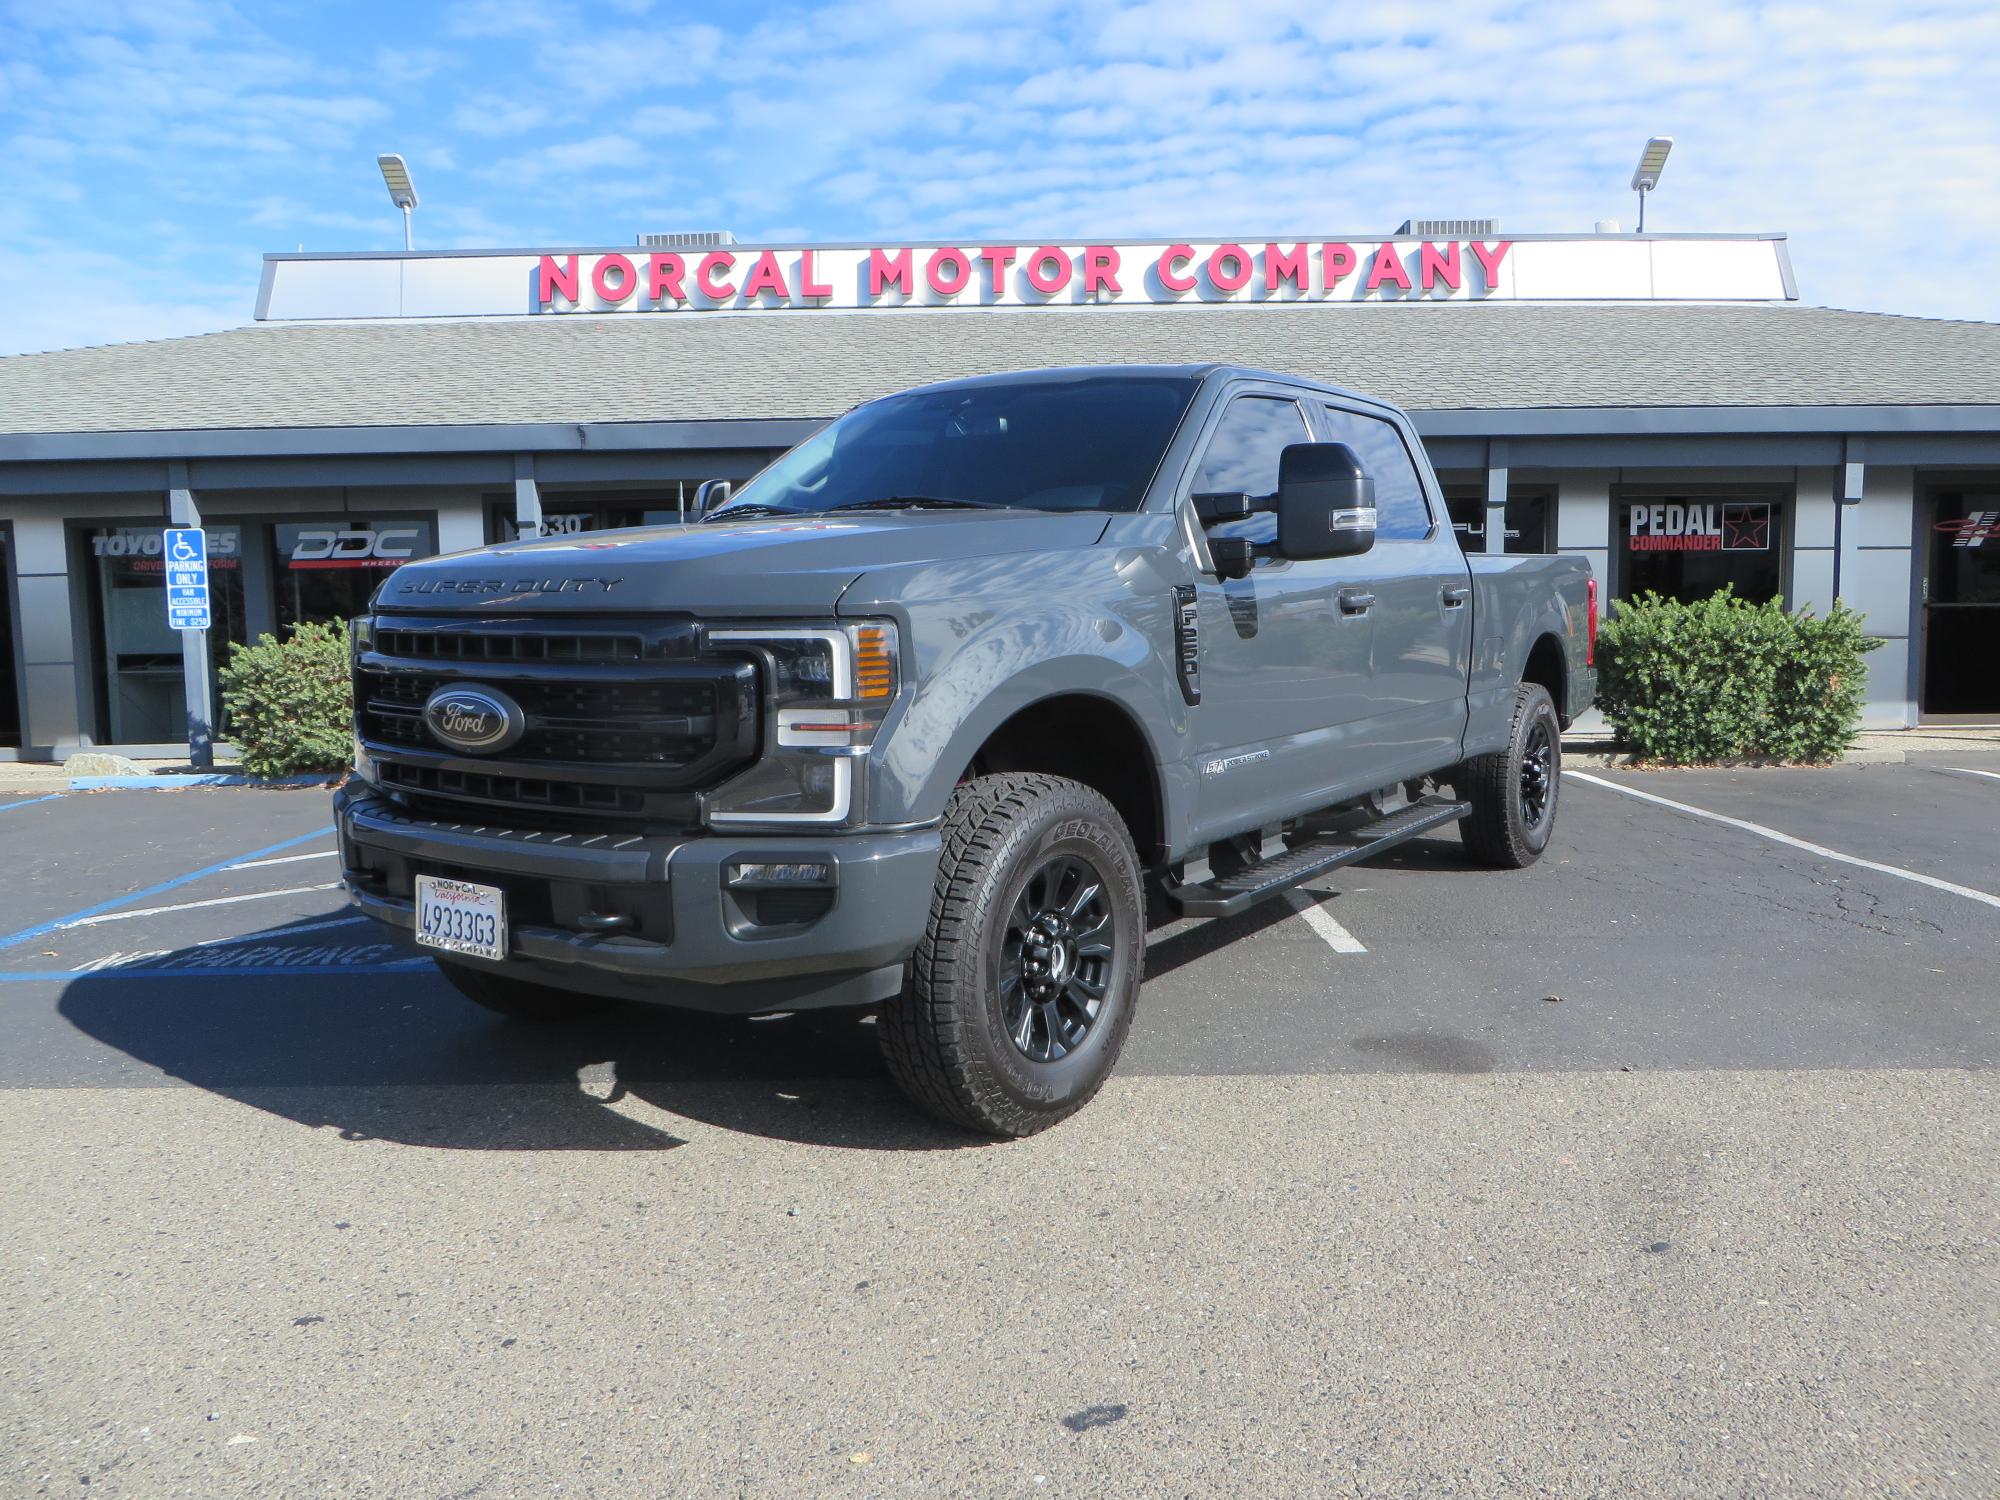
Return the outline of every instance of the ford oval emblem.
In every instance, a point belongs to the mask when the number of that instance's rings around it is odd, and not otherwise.
[[[447,684],[433,691],[427,700],[422,715],[432,737],[447,748],[467,754],[492,754],[514,745],[526,731],[525,717],[519,705],[501,691],[478,684]]]

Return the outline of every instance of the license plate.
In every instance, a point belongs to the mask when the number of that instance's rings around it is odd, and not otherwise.
[[[416,941],[423,946],[498,960],[506,957],[507,939],[504,893],[498,888],[418,874],[416,881],[417,909]]]

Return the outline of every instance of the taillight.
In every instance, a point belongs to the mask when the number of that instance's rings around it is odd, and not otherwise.
[[[1587,580],[1587,619],[1586,666],[1594,666],[1595,648],[1597,640],[1599,623],[1599,593],[1597,580],[1592,577]]]

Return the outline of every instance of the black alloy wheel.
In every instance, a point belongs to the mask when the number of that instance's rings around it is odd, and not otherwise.
[[[1527,829],[1538,829],[1549,812],[1556,771],[1554,744],[1547,722],[1538,717],[1532,724],[1522,752],[1519,776],[1519,793],[1522,822]]]
[[[1117,936],[1116,918],[1105,893],[1106,879],[1086,858],[1066,852],[1047,859],[1030,875],[1013,905],[1001,939],[1000,997],[1006,1031],[1021,1054],[1036,1063],[1054,1062],[1081,1047],[1103,1011]]]
[[[1009,772],[974,777],[954,790],[941,829],[942,852],[926,931],[910,961],[905,989],[881,1008],[877,1032],[890,1073],[915,1103],[940,1120],[985,1136],[1021,1138],[1070,1117],[1093,1097],[1114,1068],[1136,1011],[1144,955],[1145,905],[1143,875],[1128,829],[1102,793],[1046,772]]]
[[[1469,759],[1447,777],[1472,811],[1459,825],[1467,851],[1479,862],[1499,868],[1523,868],[1536,862],[1549,844],[1558,813],[1561,790],[1560,722],[1551,694],[1541,684],[1523,683],[1516,688],[1506,748]]]

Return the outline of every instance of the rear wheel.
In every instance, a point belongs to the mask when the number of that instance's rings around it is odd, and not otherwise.
[[[1472,813],[1459,824],[1466,849],[1479,861],[1500,868],[1524,868],[1540,858],[1551,837],[1559,799],[1561,755],[1559,721],[1549,692],[1540,685],[1523,683],[1516,691],[1508,743],[1504,750],[1470,759],[1457,774],[1458,794],[1472,805]]]
[[[598,1016],[617,1003],[604,997],[580,994],[439,959],[438,968],[445,978],[461,995],[484,1008],[516,1021],[534,1024],[555,1024]]]
[[[946,1122],[993,1137],[1022,1137],[1057,1124],[1089,1102],[1112,1070],[1132,1022],[1140,980],[1144,909],[1139,863],[1120,816],[1100,794],[1078,783],[1050,775],[1019,773],[976,778],[955,791],[945,819],[944,850],[927,925],[902,993],[883,1008],[878,1031],[889,1070],[915,1103]]]

